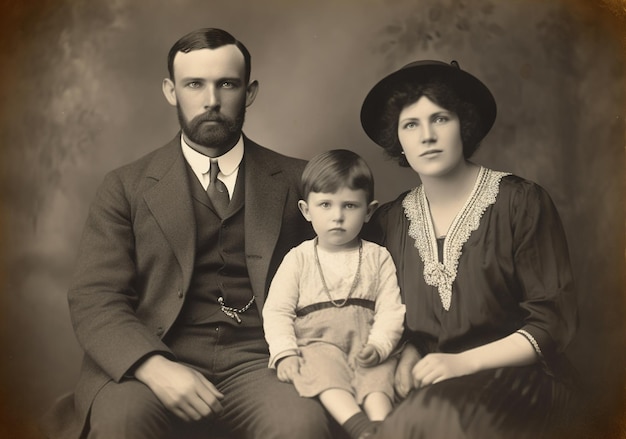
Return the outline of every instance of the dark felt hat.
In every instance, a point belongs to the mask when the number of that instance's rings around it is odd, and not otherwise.
[[[481,119],[481,132],[480,139],[484,138],[493,125],[496,117],[497,109],[495,99],[489,90],[482,82],[472,75],[460,69],[457,62],[453,61],[449,64],[440,61],[430,60],[421,60],[409,64],[385,77],[374,86],[365,98],[361,111],[361,123],[367,135],[376,143],[380,142],[380,131],[385,128],[382,124],[382,117],[387,101],[398,87],[407,83],[420,84],[435,79],[447,84],[455,90],[461,99],[475,105],[479,112]]]

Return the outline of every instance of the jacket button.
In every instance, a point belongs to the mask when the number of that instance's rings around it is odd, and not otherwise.
[[[158,327],[156,331],[156,335],[159,336],[163,335],[164,331],[164,330],[162,327]]]
[[[182,290],[178,290],[177,292],[177,296],[180,298],[184,297],[183,296],[183,294]]]

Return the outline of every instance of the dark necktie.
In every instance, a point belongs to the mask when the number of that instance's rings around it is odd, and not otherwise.
[[[220,171],[217,160],[211,160],[210,169],[210,182],[207,188],[207,193],[216,211],[221,218],[224,218],[226,212],[230,201],[227,189],[224,183],[217,177]]]

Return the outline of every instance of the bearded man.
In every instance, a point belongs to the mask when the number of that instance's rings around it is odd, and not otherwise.
[[[243,44],[221,29],[199,29],[176,41],[168,56],[169,77],[161,85],[168,103],[176,107],[182,131],[168,144],[106,176],[91,207],[79,251],[78,263],[68,295],[73,327],[85,355],[79,380],[74,393],[59,400],[44,419],[44,429],[51,438],[103,438],[110,439],[209,438],[224,434],[244,438],[331,438],[329,419],[317,401],[299,397],[290,384],[280,382],[268,365],[269,355],[262,329],[261,312],[271,278],[288,250],[314,235],[298,210],[300,176],[305,163],[257,145],[242,133],[245,109],[253,103],[260,84],[251,78],[251,56]]]

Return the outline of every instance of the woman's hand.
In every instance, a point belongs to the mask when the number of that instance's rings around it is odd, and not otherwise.
[[[448,379],[478,372],[482,370],[493,369],[503,367],[511,367],[522,366],[535,363],[538,358],[533,346],[522,334],[514,333],[499,340],[456,354],[440,353],[428,354],[415,365],[412,371],[413,385],[419,388]]]
[[[424,387],[448,379],[473,373],[472,363],[462,356],[463,354],[432,353],[427,355],[416,364],[412,370],[413,385],[417,388]]]
[[[284,358],[279,361],[277,367],[277,376],[280,381],[284,382],[289,383],[293,382],[293,377],[299,373],[301,362],[301,357],[296,355],[292,355]]]
[[[371,344],[366,344],[356,356],[356,361],[359,366],[364,367],[371,367],[377,365],[380,361],[380,356],[377,350]]]
[[[420,358],[420,355],[415,347],[410,344],[406,344],[400,355],[401,355],[396,369],[394,380],[394,385],[396,393],[402,398],[405,398],[414,387],[414,382],[412,374],[412,370]]]

